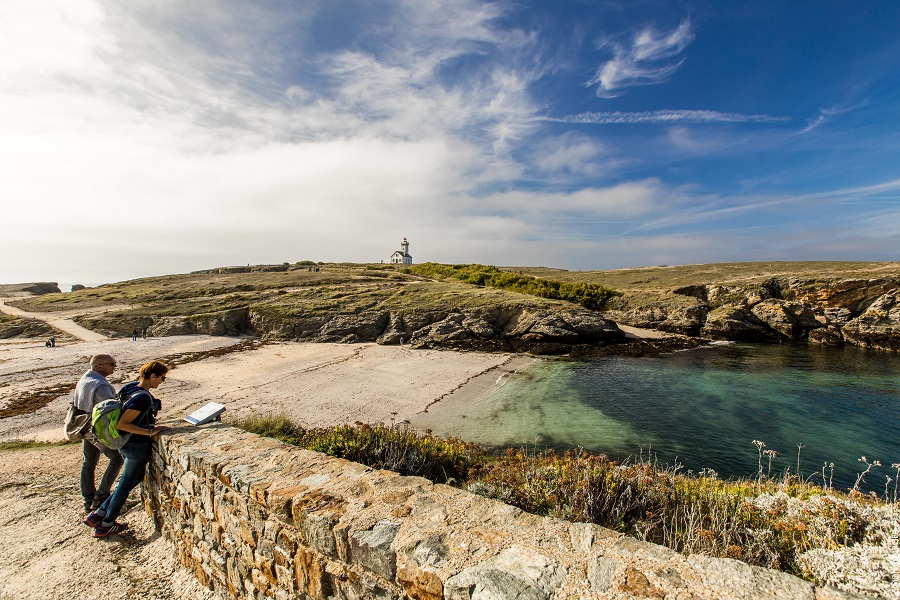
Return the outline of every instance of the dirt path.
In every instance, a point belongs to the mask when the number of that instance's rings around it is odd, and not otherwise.
[[[178,564],[173,545],[155,532],[151,519],[138,504],[137,494],[129,500],[130,511],[122,518],[131,526],[128,532],[102,540],[93,539],[91,530],[82,523],[81,500],[76,477],[80,463],[80,443],[24,450],[0,450],[0,554],[0,600],[17,600],[143,600],[147,599],[212,600],[215,596],[199,584],[192,574]]]
[[[75,323],[72,319],[66,317],[77,316],[84,313],[67,313],[64,315],[56,313],[35,313],[24,311],[15,307],[10,306],[5,303],[6,299],[0,299],[0,312],[25,318],[36,318],[83,341],[95,342],[109,339],[103,335],[85,328]]]

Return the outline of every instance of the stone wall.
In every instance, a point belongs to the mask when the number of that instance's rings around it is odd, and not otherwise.
[[[143,489],[144,504],[162,534],[175,544],[180,561],[194,572],[199,581],[225,598],[274,599],[301,598],[410,598],[416,600],[610,598],[835,600],[857,597],[828,588],[819,588],[792,576],[725,559],[681,555],[662,547],[633,540],[601,527],[534,516],[504,504],[420,478],[402,476],[293,447],[224,425],[215,423],[201,428],[183,427],[160,436]]]

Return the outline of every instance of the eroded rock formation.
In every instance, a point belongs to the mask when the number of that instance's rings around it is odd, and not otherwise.
[[[556,354],[569,352],[578,345],[609,344],[624,341],[625,335],[615,324],[600,313],[576,307],[559,310],[533,310],[501,307],[489,309],[430,311],[411,310],[407,312],[370,311],[352,315],[310,316],[276,316],[248,309],[186,317],[141,317],[94,315],[80,318],[79,323],[88,328],[113,336],[130,335],[132,330],[158,336],[200,333],[214,335],[256,334],[278,339],[341,343],[376,342],[383,344],[397,344],[401,339],[415,347],[426,347],[531,352],[541,354]]]
[[[647,327],[713,339],[741,341],[804,341],[831,345],[848,344],[894,351],[900,350],[900,280],[889,278],[828,281],[773,278],[764,282],[745,285],[692,285],[674,289],[672,293],[682,297],[681,304],[660,302],[650,306],[607,314],[620,323],[640,327]]]

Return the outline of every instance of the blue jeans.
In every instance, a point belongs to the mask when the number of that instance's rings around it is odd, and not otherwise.
[[[83,443],[83,459],[80,477],[80,487],[86,509],[103,501],[110,495],[111,488],[123,465],[123,459],[117,450],[113,450],[98,443],[96,444],[84,438]],[[101,454],[105,455],[109,461],[101,479],[100,486],[95,488],[95,478],[96,468]]]
[[[143,480],[151,453],[152,443],[144,444],[126,444],[119,451],[124,459],[124,467],[122,475],[115,490],[103,503],[96,512],[103,514],[103,523],[113,523],[118,516],[127,499],[130,492]]]

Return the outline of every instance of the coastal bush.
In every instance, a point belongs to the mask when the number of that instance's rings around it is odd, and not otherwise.
[[[567,282],[541,278],[478,264],[447,265],[436,263],[425,263],[405,268],[404,273],[440,279],[451,278],[475,285],[498,288],[550,299],[562,300],[578,304],[590,309],[598,310],[604,308],[613,297],[620,296],[621,293],[598,284],[579,282]]]
[[[370,425],[361,423],[323,428],[302,428],[283,416],[267,415],[248,418],[233,424],[246,430],[310,450],[353,461],[376,468],[392,470],[401,474],[425,477],[437,483],[465,480],[471,467],[489,458],[488,452],[476,444],[465,442],[457,438],[442,439],[429,433],[419,434],[411,430],[406,423],[388,425]]]
[[[407,424],[371,425],[360,423],[335,427],[304,429],[282,416],[268,416],[239,421],[234,425],[308,449],[405,474],[422,476],[438,483],[449,483],[539,515],[547,515],[576,522],[590,522],[683,552],[739,559],[747,563],[785,571],[812,580],[830,577],[829,564],[821,555],[845,549],[878,548],[893,544],[900,526],[894,514],[896,503],[886,491],[885,500],[855,492],[844,494],[829,488],[824,489],[788,473],[772,478],[766,474],[752,479],[722,480],[710,469],[698,475],[678,473],[680,466],[661,466],[647,456],[623,463],[579,449],[560,455],[552,450],[541,452],[509,449],[497,455],[473,443],[413,432]]]

